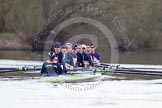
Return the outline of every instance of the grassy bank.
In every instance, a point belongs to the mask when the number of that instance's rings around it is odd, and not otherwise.
[[[30,46],[26,43],[22,42],[15,34],[11,33],[0,33],[0,50],[26,50],[30,49]]]
[[[30,46],[26,43],[21,40],[13,33],[0,33],[0,50],[28,50],[32,47]],[[157,40],[153,42],[151,39],[146,41],[143,41],[139,39],[138,40],[134,40],[134,42],[130,45],[129,50],[132,51],[162,51],[162,47],[161,43],[162,41],[162,37],[158,37],[158,40]],[[119,49],[121,52],[125,52],[125,50],[122,50],[125,48],[124,44],[119,44]],[[39,48],[38,50],[40,50]]]
[[[9,39],[14,37],[14,34],[12,33],[0,33],[0,38],[3,39]]]

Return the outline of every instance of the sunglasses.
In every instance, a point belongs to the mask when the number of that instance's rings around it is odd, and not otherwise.
[[[53,48],[60,48],[60,46],[56,46]]]

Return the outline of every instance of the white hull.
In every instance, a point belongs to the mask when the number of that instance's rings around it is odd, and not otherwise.
[[[100,78],[101,78],[102,75],[100,74],[93,75],[89,74],[69,74],[67,75],[61,75],[57,76],[43,77],[40,78],[40,82],[45,82],[60,83],[70,83],[81,82],[94,81]]]

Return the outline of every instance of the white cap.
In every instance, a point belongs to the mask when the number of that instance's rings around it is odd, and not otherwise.
[[[86,45],[84,44],[82,44],[82,48],[86,48]]]

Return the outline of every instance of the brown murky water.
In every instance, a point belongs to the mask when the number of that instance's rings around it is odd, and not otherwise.
[[[161,66],[162,62],[162,52],[158,51],[153,52],[153,51],[151,52],[131,52],[127,54],[126,52],[120,53],[119,59],[119,63],[124,64],[160,64]],[[38,54],[33,54],[29,51],[0,51],[0,59],[7,59],[22,60],[35,60],[42,61],[43,59],[42,55]],[[108,59],[107,62],[109,61]],[[104,58],[103,56],[102,58]]]
[[[0,100],[2,108],[37,108],[42,108],[46,107],[49,108],[60,107],[60,108],[69,106],[72,108],[81,108],[85,107],[92,108],[100,108],[98,107],[107,108],[147,108],[151,108],[155,107],[157,108],[161,108],[162,104],[162,79],[136,79],[124,80],[120,79],[108,80],[103,82],[98,86],[92,89],[89,88],[94,85],[94,82],[90,82],[71,84],[44,83],[39,81],[39,79],[22,77],[6,77],[4,78],[0,78]],[[162,64],[161,59],[161,52],[151,52],[137,53],[138,52],[127,55],[125,53],[121,53],[120,56],[119,63],[152,64]],[[38,55],[34,55],[27,51],[0,51],[0,59],[5,59],[28,60],[42,60],[42,56]],[[84,89],[88,87],[89,89]],[[29,61],[24,61],[27,62]]]

